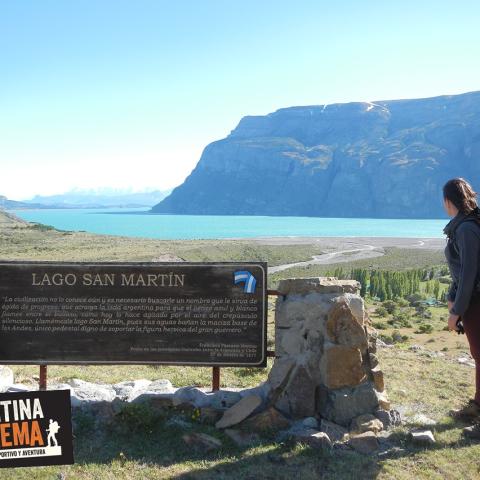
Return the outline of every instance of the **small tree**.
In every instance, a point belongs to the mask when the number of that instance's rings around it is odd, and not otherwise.
[[[427,310],[427,306],[421,303],[417,302],[415,305],[415,309],[417,314],[420,316],[422,316]]]
[[[423,296],[421,294],[417,293],[410,294],[407,298],[410,304],[410,306],[416,306],[416,303],[422,300],[423,300]]]
[[[378,306],[375,311],[375,312],[378,316],[383,317],[387,316],[388,313],[386,309],[382,306]]]
[[[397,305],[394,301],[390,300],[387,300],[383,302],[382,305],[386,310],[389,314],[393,314],[395,311],[397,307]]]

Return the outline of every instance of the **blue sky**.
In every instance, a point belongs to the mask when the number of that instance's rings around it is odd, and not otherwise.
[[[153,188],[166,189],[178,185],[193,170],[206,144],[228,135],[244,115],[263,115],[287,106],[434,96],[480,90],[480,65],[478,61],[480,2],[463,0],[449,1],[308,1],[256,0],[228,1],[62,0],[0,0],[0,193],[14,199],[26,199],[36,194],[60,193],[75,187]]]

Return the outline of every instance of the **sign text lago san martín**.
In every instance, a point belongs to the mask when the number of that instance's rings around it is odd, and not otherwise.
[[[95,363],[159,363],[175,365],[245,366],[266,366],[267,280],[266,263],[64,263],[42,262],[0,262],[0,363],[44,364]]]

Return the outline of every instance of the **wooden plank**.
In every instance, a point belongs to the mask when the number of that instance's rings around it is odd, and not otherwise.
[[[212,369],[212,391],[218,391],[220,388],[220,367],[214,366]]]
[[[268,295],[275,296],[286,296],[277,290],[272,290],[270,288],[267,292]]]
[[[39,390],[47,390],[47,365],[40,365],[39,380]]]

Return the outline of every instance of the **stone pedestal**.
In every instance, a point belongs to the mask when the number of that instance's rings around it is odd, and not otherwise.
[[[320,277],[304,279],[290,279],[281,281],[277,289],[283,296],[278,297],[276,307],[275,347],[276,357],[268,378],[271,403],[282,412],[294,418],[317,415],[341,425],[348,426],[352,419],[363,414],[372,413],[380,408],[389,409],[384,390],[383,377],[375,355],[376,334],[366,323],[363,300],[359,294],[360,284],[353,280],[338,280],[332,277]]]

